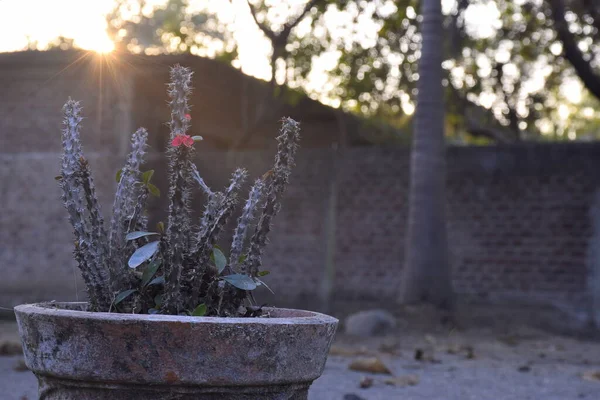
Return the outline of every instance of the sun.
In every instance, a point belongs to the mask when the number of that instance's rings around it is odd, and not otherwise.
[[[104,54],[112,52],[115,48],[115,46],[113,42],[109,40],[105,41],[100,41],[94,45],[94,46],[91,50],[101,54]]]
[[[115,48],[115,46],[106,33],[107,32],[101,32],[95,33],[91,31],[84,35],[79,35],[76,40],[77,46],[83,49],[92,51],[96,52],[100,54],[106,54],[112,52]]]

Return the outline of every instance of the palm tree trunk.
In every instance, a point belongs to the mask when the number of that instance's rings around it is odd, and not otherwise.
[[[402,281],[400,299],[402,303],[413,303],[426,302],[441,308],[450,309],[453,304],[453,298],[448,253],[445,208],[446,204],[445,195],[446,173],[444,130],[444,96],[442,84],[443,34],[441,0],[423,0],[422,5],[423,18],[422,27],[422,54],[419,64],[419,74],[417,103],[411,159],[409,206],[404,272]]]

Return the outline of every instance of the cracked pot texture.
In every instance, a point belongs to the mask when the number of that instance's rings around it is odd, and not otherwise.
[[[85,399],[163,399],[292,400],[307,399],[308,389],[312,382],[321,375],[338,322],[335,318],[313,312],[288,309],[264,308],[270,314],[270,318],[228,318],[100,313],[86,312],[86,303],[48,303],[16,306],[15,310],[27,365],[38,377],[40,399],[56,400]]]

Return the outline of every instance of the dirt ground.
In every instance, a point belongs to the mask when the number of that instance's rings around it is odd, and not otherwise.
[[[452,321],[446,316],[424,307],[407,307],[394,311],[399,320],[397,330],[384,337],[361,339],[347,336],[341,332],[337,335],[323,376],[314,383],[308,400],[471,400],[551,400],[600,399],[600,335],[556,310],[537,307],[497,307],[489,306],[461,306]],[[35,377],[22,365],[22,357],[18,353],[18,339],[13,322],[0,323],[0,400],[37,399]]]

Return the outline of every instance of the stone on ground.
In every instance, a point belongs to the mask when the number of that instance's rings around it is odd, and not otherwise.
[[[365,337],[382,336],[392,332],[397,325],[396,318],[390,313],[384,310],[378,309],[368,310],[355,313],[347,317],[345,321],[345,333],[351,335]]]

